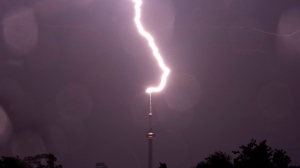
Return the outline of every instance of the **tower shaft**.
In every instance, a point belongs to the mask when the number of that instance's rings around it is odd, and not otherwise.
[[[149,130],[146,136],[149,141],[148,162],[148,168],[153,168],[153,157],[152,148],[153,142],[155,135],[152,129],[152,122],[151,124],[152,116],[152,107],[151,96],[151,92],[150,94],[150,102],[149,106],[150,104],[149,119]]]
[[[152,151],[152,139],[149,139],[149,152],[148,156],[149,154],[148,159],[148,168],[153,168],[153,164]]]

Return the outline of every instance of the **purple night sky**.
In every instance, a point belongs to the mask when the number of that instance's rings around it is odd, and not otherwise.
[[[0,0],[0,156],[9,156],[14,155],[25,156],[48,152],[53,153],[65,168],[94,168],[96,162],[105,162],[109,168],[143,168],[147,166],[148,143],[146,136],[148,129],[148,95],[144,90],[149,86],[156,85],[159,81],[161,72],[151,54],[146,42],[137,32],[133,21],[134,13],[133,2],[128,0]],[[148,31],[152,33],[171,72],[166,88],[160,93],[153,93],[153,129],[157,136],[154,142],[154,167],[158,167],[159,162],[165,162],[171,168],[191,168],[215,151],[220,150],[230,154],[240,146],[249,143],[252,138],[261,141],[265,139],[271,147],[284,149],[293,161],[293,165],[300,165],[300,133],[300,0],[294,0],[154,0],[144,0],[143,9],[143,21]]]

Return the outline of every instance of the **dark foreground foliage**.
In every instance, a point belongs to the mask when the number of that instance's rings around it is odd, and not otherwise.
[[[241,146],[238,151],[231,152],[236,156],[234,159],[229,155],[223,152],[219,151],[212,154],[205,158],[205,160],[198,163],[195,168],[300,168],[300,166],[290,166],[291,160],[290,158],[283,149],[273,149],[267,145],[265,140],[259,143],[258,143],[253,138],[250,143],[246,145]],[[160,163],[160,168],[166,168],[168,165]]]
[[[17,156],[13,157],[6,157],[2,156],[2,157],[0,160],[0,168],[62,168],[62,166],[55,163],[57,161],[56,157],[52,154],[43,154],[39,155],[26,157],[22,159],[21,158]]]
[[[292,168],[297,166],[290,166],[291,160],[284,150],[280,149],[273,149],[267,145],[265,140],[259,143],[252,139],[250,143],[244,146],[244,145],[240,147],[240,150],[231,152],[237,156],[232,160],[231,156],[223,152],[218,151],[213,154],[209,156],[203,161],[197,164],[196,168],[259,168]]]
[[[160,163],[159,162],[160,166],[159,168],[167,168],[167,165],[164,163]]]

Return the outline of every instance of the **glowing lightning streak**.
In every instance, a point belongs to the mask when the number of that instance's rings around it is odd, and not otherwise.
[[[147,88],[146,92],[150,94],[153,92],[160,92],[164,87],[166,83],[167,78],[170,72],[170,69],[165,65],[161,55],[160,54],[158,48],[155,43],[153,37],[147,32],[145,30],[140,20],[141,16],[141,10],[142,0],[132,0],[135,4],[135,16],[134,20],[137,28],[140,34],[147,39],[149,45],[153,52],[153,55],[156,59],[160,67],[163,71],[163,73],[161,77],[161,81],[158,87],[151,87]]]

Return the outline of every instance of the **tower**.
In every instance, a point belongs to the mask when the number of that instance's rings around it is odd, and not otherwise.
[[[152,129],[151,121],[152,115],[152,106],[151,97],[151,93],[149,94],[150,96],[150,102],[149,117],[149,130],[146,135],[146,136],[149,141],[149,145],[148,149],[149,147],[148,151],[149,149],[148,153],[149,151],[148,156],[148,168],[153,168],[153,160],[152,145],[153,141],[155,137],[155,135]]]

